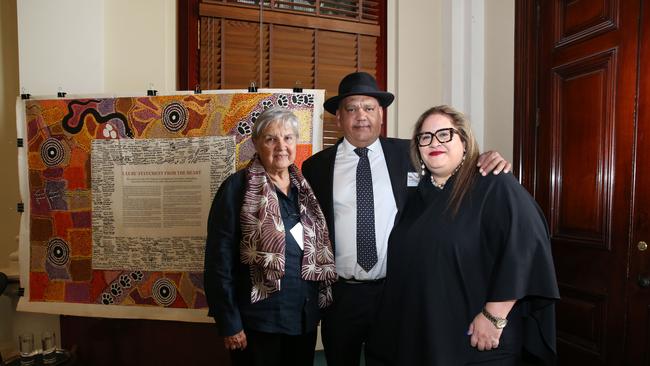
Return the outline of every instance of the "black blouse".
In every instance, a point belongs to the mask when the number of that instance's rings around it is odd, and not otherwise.
[[[553,301],[559,297],[553,263],[548,230],[541,211],[533,199],[511,174],[476,176],[474,184],[464,199],[456,216],[452,215],[447,205],[454,182],[453,176],[442,189],[432,186],[429,176],[423,177],[417,189],[412,191],[400,220],[391,235],[389,242],[387,278],[377,324],[368,345],[369,353],[390,365],[458,365],[498,358],[521,353],[522,345],[529,352],[550,360],[555,356],[555,325]],[[517,303],[509,315],[509,324],[503,331],[499,347],[493,351],[480,352],[471,346],[467,331],[471,322],[487,302],[497,302],[518,299]]]

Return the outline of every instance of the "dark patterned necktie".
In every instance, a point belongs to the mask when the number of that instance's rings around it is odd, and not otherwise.
[[[375,232],[374,202],[373,195],[372,176],[368,156],[368,148],[358,148],[354,150],[359,157],[356,174],[357,212],[357,262],[367,273],[375,265],[378,259],[377,256]]]

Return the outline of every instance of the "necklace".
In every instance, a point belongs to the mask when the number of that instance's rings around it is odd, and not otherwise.
[[[465,160],[465,156],[464,154],[461,161],[459,164],[445,181],[444,183],[440,183],[436,182],[432,173],[430,177],[432,185],[437,188],[441,190],[444,189],[446,182],[453,176],[454,176],[463,164]]]
[[[431,182],[433,186],[441,190],[444,189],[445,183],[440,183],[436,182],[432,174],[431,176]]]

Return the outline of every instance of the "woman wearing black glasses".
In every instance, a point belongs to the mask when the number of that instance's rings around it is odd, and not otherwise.
[[[421,167],[421,178],[417,189],[412,192],[399,222],[392,232],[389,242],[386,282],[378,320],[368,345],[369,364],[400,365],[519,365],[525,360],[553,363],[555,356],[555,332],[554,301],[559,298],[547,226],[542,213],[532,197],[510,174],[481,176],[475,168],[479,153],[478,146],[467,121],[462,114],[447,106],[430,108],[417,120],[411,145],[411,157],[415,165]]]

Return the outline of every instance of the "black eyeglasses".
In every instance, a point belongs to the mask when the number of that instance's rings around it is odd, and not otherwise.
[[[433,141],[434,135],[437,141],[442,144],[446,143],[452,140],[455,133],[460,135],[459,131],[453,128],[444,128],[438,130],[434,132],[423,132],[416,135],[415,138],[418,144],[418,146],[423,147],[429,146]]]

